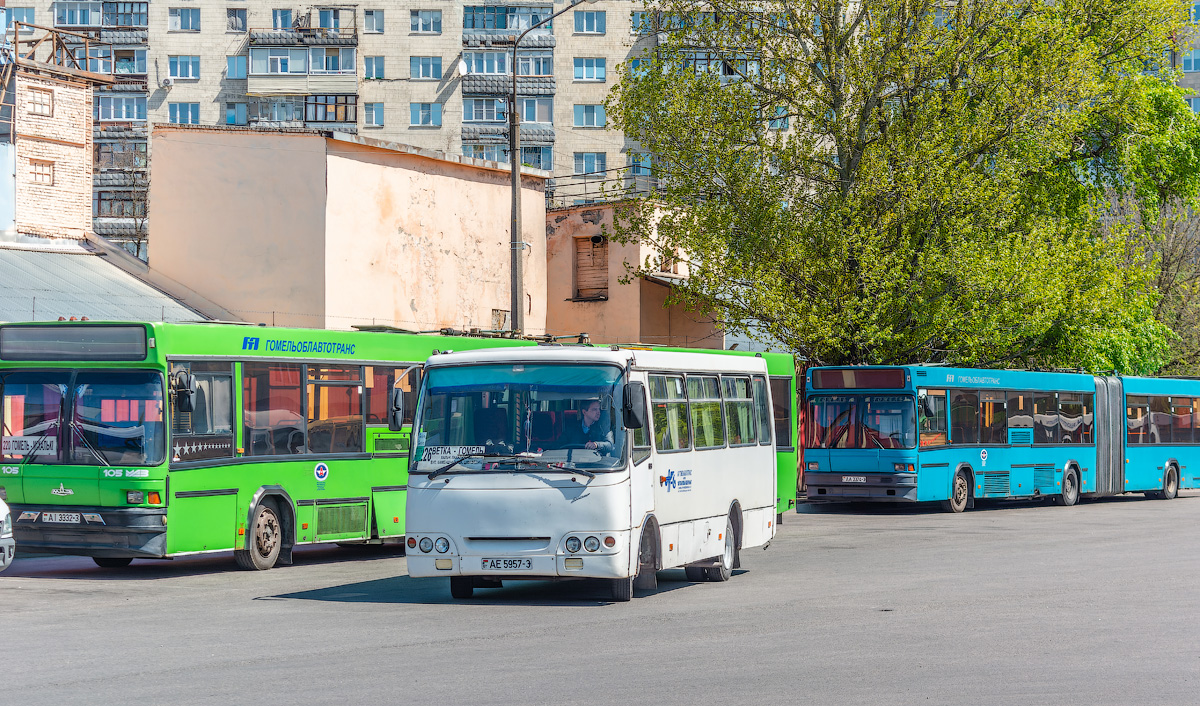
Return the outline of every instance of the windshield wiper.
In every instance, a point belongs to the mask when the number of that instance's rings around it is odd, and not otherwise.
[[[112,465],[102,453],[97,449],[93,447],[87,439],[84,431],[78,420],[72,419],[72,425],[80,435],[80,439],[93,456],[105,466],[110,466]]]
[[[38,438],[38,440],[22,459],[19,464],[19,466],[23,466],[36,455],[36,453],[42,446],[43,441],[54,437],[45,435]]]
[[[571,466],[559,464],[558,465],[546,464],[546,470],[551,471],[555,471],[565,473],[577,473],[585,476],[589,478],[595,478],[596,474],[590,471]]]
[[[526,453],[474,453],[461,456],[448,464],[427,474],[430,480],[438,476],[448,472],[460,463],[466,460],[474,458],[521,460],[528,460],[539,457],[541,455]]]

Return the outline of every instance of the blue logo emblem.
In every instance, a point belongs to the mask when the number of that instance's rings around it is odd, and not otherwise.
[[[660,485],[663,485],[667,490],[669,492],[676,487],[675,470],[669,470],[666,476],[660,476]]]
[[[319,462],[314,468],[314,476],[318,482],[322,482],[326,480],[329,474],[329,468],[325,462]]]
[[[256,337],[244,337],[242,350],[247,350],[258,351],[260,339]]]

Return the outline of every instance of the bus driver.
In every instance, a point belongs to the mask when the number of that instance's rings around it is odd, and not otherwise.
[[[570,425],[564,429],[560,441],[564,447],[581,447],[595,450],[602,454],[611,454],[614,444],[612,430],[606,432],[601,430],[599,422],[602,413],[600,399],[590,399],[584,401],[582,406],[580,423],[576,425]]]

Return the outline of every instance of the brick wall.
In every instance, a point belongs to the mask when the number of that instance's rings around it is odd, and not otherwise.
[[[43,236],[82,238],[92,227],[92,91],[91,86],[18,73],[16,80],[16,226],[19,233]],[[51,116],[38,115],[31,112],[32,100],[36,91],[49,91],[51,98]],[[37,183],[34,178],[34,162],[53,164],[53,184]]]

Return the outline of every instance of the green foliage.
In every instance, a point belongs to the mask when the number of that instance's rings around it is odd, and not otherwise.
[[[1130,256],[1125,237],[1101,226],[1113,193],[1127,195],[1139,208],[1155,210],[1168,198],[1196,199],[1200,191],[1200,129],[1168,70],[1155,65],[1187,17],[1178,0],[988,0],[952,5],[926,0],[866,0],[850,6],[835,0],[767,0],[763,2],[660,0],[651,8],[668,20],[636,72],[627,73],[609,98],[609,117],[656,158],[659,200],[635,204],[624,212],[617,238],[649,240],[663,251],[685,253],[690,277],[677,290],[677,300],[715,315],[731,331],[773,337],[819,364],[935,362],[980,365],[1023,365],[1150,373],[1167,362],[1173,333],[1155,318],[1154,259]]]

